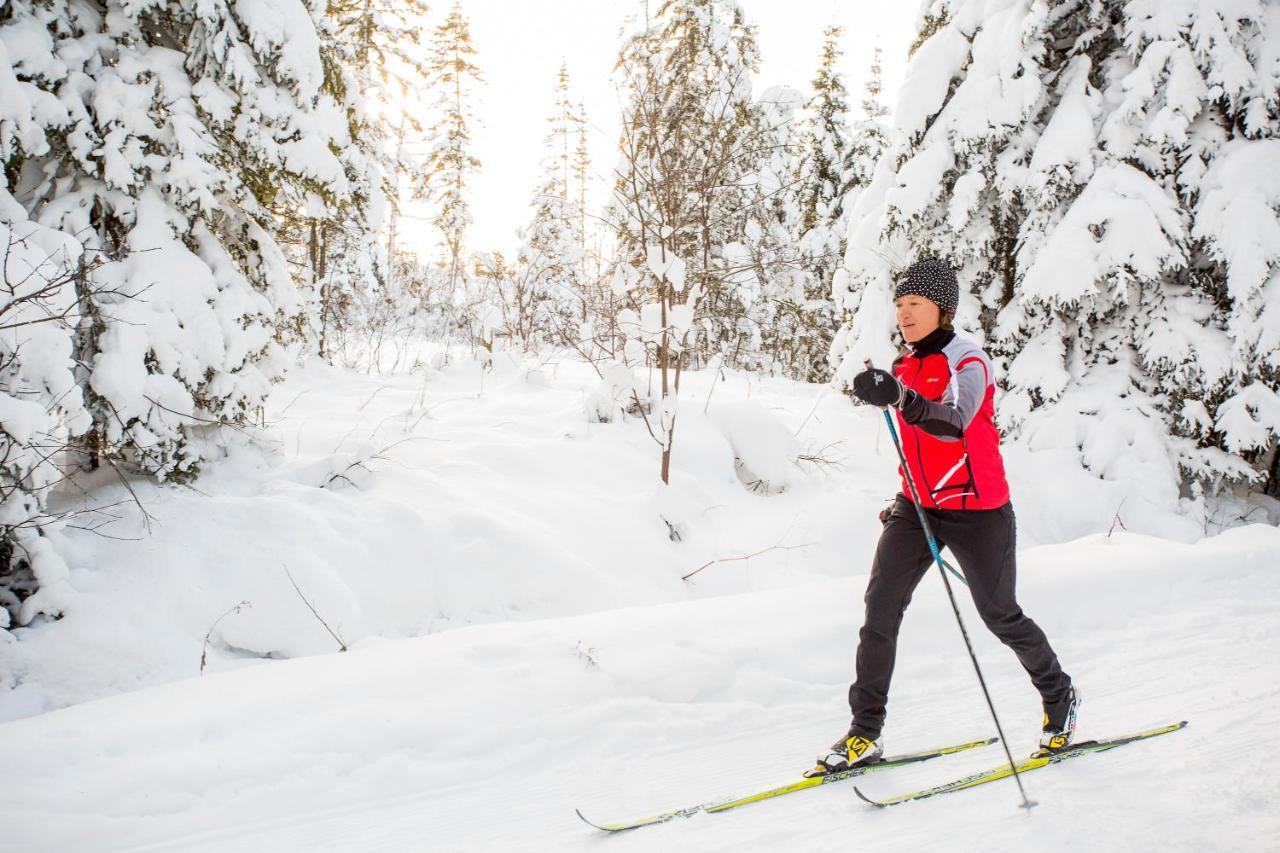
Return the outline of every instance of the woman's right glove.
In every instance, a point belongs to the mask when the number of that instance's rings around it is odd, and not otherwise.
[[[906,391],[894,375],[881,369],[870,368],[856,375],[853,381],[853,394],[861,400],[872,405],[902,407]]]

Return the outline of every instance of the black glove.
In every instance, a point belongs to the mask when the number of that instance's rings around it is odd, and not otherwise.
[[[927,402],[924,397],[908,387],[904,393],[903,398],[898,408],[905,423],[914,424],[923,419],[928,411]]]
[[[897,379],[887,371],[876,369],[868,369],[856,375],[853,381],[853,394],[864,402],[878,406],[901,406],[904,394],[904,389]]]

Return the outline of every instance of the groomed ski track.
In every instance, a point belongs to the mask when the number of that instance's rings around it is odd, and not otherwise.
[[[1012,785],[992,784],[959,796],[879,811],[857,801],[851,786],[835,785],[721,814],[703,815],[609,838],[578,821],[574,808],[609,821],[788,782],[841,730],[863,578],[554,620],[481,626],[413,640],[368,642],[349,653],[279,662],[143,690],[3,725],[9,787],[2,803],[5,851],[558,850],[807,850],[840,847],[856,836],[863,850],[1263,851],[1280,836],[1279,777],[1267,748],[1280,695],[1280,573],[1275,572],[1275,530],[1252,526],[1189,546],[1124,534],[1029,550],[1023,556],[1023,604],[1047,629],[1087,695],[1080,736],[1105,736],[1178,717],[1195,721],[1185,734],[1080,760],[1028,779],[1035,814],[1021,812]],[[928,577],[906,617],[886,748],[905,751],[984,735],[984,708],[935,577]],[[994,694],[1017,753],[1030,750],[1038,721],[1037,701],[1013,657],[982,631],[965,605]],[[868,777],[862,784],[870,797],[911,790],[991,766],[999,757],[990,747]]]

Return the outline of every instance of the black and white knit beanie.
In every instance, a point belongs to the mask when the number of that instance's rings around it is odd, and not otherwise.
[[[956,274],[947,263],[936,258],[925,258],[913,264],[900,276],[894,292],[894,299],[908,295],[922,296],[937,304],[943,312],[955,312],[958,306],[958,284]]]

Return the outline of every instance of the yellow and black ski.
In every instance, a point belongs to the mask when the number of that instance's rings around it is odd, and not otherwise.
[[[1186,720],[1176,723],[1117,738],[1081,742],[1061,750],[1048,753],[1038,753],[1017,763],[1017,773],[1022,774],[1086,754],[1103,751],[1179,730],[1187,725]],[[859,798],[874,806],[884,807],[958,791],[1006,778],[1014,774],[1008,763],[1001,766],[967,776],[941,785],[880,800],[869,798],[855,787],[855,792]]]
[[[708,813],[722,812],[736,807],[811,788],[860,776],[870,772],[901,766],[996,743],[997,738],[989,738],[926,751],[896,756],[816,777],[807,777],[795,782],[746,796],[720,800],[658,814],[626,822],[599,824],[587,819],[580,810],[576,810],[579,817],[592,827],[609,832],[618,832],[661,823],[703,812]]]

